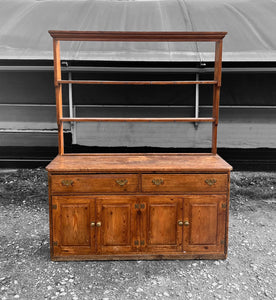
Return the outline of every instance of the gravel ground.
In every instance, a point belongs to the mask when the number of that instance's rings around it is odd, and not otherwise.
[[[47,172],[42,169],[30,169],[10,170],[0,169],[0,299],[136,299],[276,299],[276,234],[275,230],[276,218],[276,173],[232,172],[229,238],[229,251],[227,260],[149,261],[102,261],[74,262],[51,262],[49,255],[48,213],[47,184]]]

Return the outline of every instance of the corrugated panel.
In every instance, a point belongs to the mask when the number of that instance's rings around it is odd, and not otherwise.
[[[196,130],[193,123],[184,123],[178,122],[164,123],[146,122],[132,123],[124,122],[120,123],[98,122],[94,122],[88,123],[80,122],[76,124],[76,143],[81,145],[107,147],[142,147],[146,146],[155,147],[211,148],[211,129],[212,125],[207,123],[200,123]],[[268,108],[246,107],[220,107],[220,123],[218,129],[218,147],[231,148],[257,148],[261,147],[272,148],[276,148],[276,133],[275,129],[276,121],[275,116],[276,108],[272,107]],[[94,115],[109,116],[127,115],[128,117],[139,116],[171,116],[191,116],[193,112],[192,108],[165,108],[159,107],[155,115],[156,108],[152,109],[148,108],[142,112],[142,108],[135,110],[131,107],[121,109],[116,114],[116,110],[111,111],[85,107],[77,107],[78,116],[84,117],[88,115],[92,116],[92,110]],[[200,117],[211,116],[211,107],[200,107]]]
[[[228,31],[228,35],[225,39],[223,61],[276,61],[276,33],[275,28],[276,2],[272,0],[261,1],[257,0],[162,0],[158,1],[142,0],[105,0],[69,1],[0,0],[0,59],[52,59],[52,41],[47,31],[51,29],[62,30],[103,30],[174,31]],[[75,43],[67,42],[62,45],[64,59],[73,60],[94,60],[172,61],[185,60],[196,61],[200,59],[207,60],[212,60],[213,46],[207,43],[116,43],[105,42],[83,43]]]
[[[57,130],[56,117],[56,110],[54,105],[19,105],[13,104],[11,105],[0,105],[0,130],[12,130],[10,131],[19,130]],[[63,111],[65,115],[68,115],[68,106],[64,106],[64,110]],[[70,124],[65,124],[65,129],[70,128]]]
[[[200,123],[197,130],[192,123],[181,123],[177,122],[171,123],[115,123],[93,122],[91,123],[76,123],[76,141],[79,145],[83,145],[103,147],[121,147],[125,146],[132,147],[191,147],[210,148],[211,124],[204,123]],[[218,146],[221,148],[276,148],[276,121],[275,117],[276,107],[261,108],[253,107],[221,107],[220,114],[220,123],[218,129]],[[0,112],[0,146],[44,146],[48,147],[57,145],[57,130],[54,105],[50,106],[34,106],[26,114],[26,110],[21,111],[14,105],[10,107],[1,107]],[[132,107],[122,109],[116,112],[113,107],[112,113],[108,113],[109,108],[103,109],[92,107],[77,107],[78,116],[92,116],[105,115],[120,116],[124,115],[139,116],[152,115],[156,114],[154,109],[142,108],[138,110]],[[169,117],[178,116],[181,111],[183,116],[192,115],[193,108],[165,108],[159,107],[157,110],[159,116]],[[200,116],[210,116],[212,108],[200,108]],[[12,115],[16,122],[11,123],[9,116]],[[46,116],[51,116],[50,120]]]

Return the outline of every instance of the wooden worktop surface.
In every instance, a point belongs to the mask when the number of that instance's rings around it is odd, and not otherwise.
[[[173,154],[117,154],[111,153],[109,154],[77,154],[58,156],[46,167],[46,170],[50,172],[132,172],[195,172],[228,172],[233,168],[219,156],[211,154],[179,154],[181,153]]]

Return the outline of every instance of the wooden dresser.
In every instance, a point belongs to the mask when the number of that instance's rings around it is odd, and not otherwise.
[[[50,242],[52,260],[81,260],[156,259],[224,259],[227,255],[230,173],[232,167],[217,155],[217,133],[221,72],[222,40],[226,33],[216,32],[86,32],[50,31],[54,44],[54,56],[57,120],[59,135],[59,154],[46,168],[49,175]],[[206,81],[99,81],[91,80],[87,81],[62,80],[60,62],[60,41],[81,41],[176,41],[216,42],[215,52],[214,79]],[[61,88],[63,84],[209,84],[213,85],[213,115],[209,118],[92,118],[63,117]],[[117,122],[135,122],[139,121],[164,122],[176,121],[181,122],[210,122],[212,126],[212,153],[188,154],[183,153],[171,154],[113,154],[76,154],[64,153],[63,130],[63,122],[82,122],[96,121]]]
[[[57,156],[47,167],[49,178],[51,249],[52,260],[101,259],[188,259],[194,258],[217,259],[226,258],[227,250],[227,242],[229,199],[229,179],[231,166],[217,155],[209,154],[147,154],[107,154],[105,155],[85,155]]]

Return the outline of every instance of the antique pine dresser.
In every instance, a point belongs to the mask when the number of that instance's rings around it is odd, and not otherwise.
[[[47,167],[49,179],[50,242],[52,260],[97,260],[142,259],[225,259],[227,255],[230,175],[232,167],[217,154],[217,132],[220,88],[221,82],[222,41],[226,32],[104,32],[48,31],[53,38],[54,48],[54,77],[56,96],[59,145],[59,154]],[[61,76],[60,41],[107,41],[190,42],[215,42],[214,79],[206,81],[130,81],[62,80]],[[213,115],[208,118],[91,118],[63,117],[62,108],[62,84],[80,84],[213,84]],[[90,122],[88,121],[135,122],[168,122],[172,121],[183,122],[210,122],[212,126],[212,153],[142,154],[83,154],[64,153],[63,122]]]

